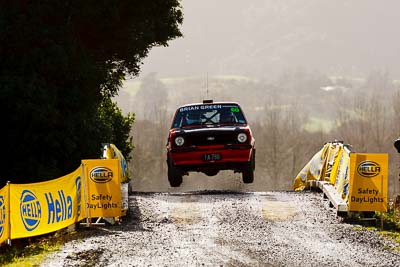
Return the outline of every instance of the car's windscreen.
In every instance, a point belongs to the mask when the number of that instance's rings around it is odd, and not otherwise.
[[[210,125],[230,124],[235,125],[246,124],[245,118],[239,106],[234,104],[207,104],[203,105],[194,105],[181,108],[177,110],[174,121],[172,127],[175,128],[179,128],[187,126]]]

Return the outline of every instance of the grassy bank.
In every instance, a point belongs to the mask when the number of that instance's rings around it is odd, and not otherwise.
[[[70,241],[84,238],[84,237],[93,232],[93,229],[87,228],[83,228],[78,231],[68,231],[64,229],[57,232],[36,237],[13,240],[12,242],[12,246],[5,245],[5,244],[0,247],[0,266],[5,266],[9,267],[13,266],[39,266],[48,254],[60,250],[63,244]]]

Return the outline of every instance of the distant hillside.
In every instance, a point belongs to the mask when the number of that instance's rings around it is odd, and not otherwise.
[[[393,76],[400,77],[399,49],[400,45],[400,29],[397,25],[400,1],[392,0],[379,1],[373,0],[263,0],[242,1],[236,0],[183,0],[185,18],[183,28],[185,37],[171,42],[168,48],[155,48],[144,62],[143,73],[158,72],[160,77],[190,75],[208,72],[215,75],[222,74],[233,74],[266,78],[279,74],[285,70],[301,67],[312,71],[316,70],[334,75],[366,76],[372,69],[387,69]]]

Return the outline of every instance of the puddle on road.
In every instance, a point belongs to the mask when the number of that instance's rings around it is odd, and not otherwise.
[[[172,203],[198,203],[201,199],[201,197],[202,196],[183,193],[176,194],[170,193],[168,194],[166,194],[163,198],[164,200],[169,202]]]
[[[292,204],[288,202],[278,201],[266,201],[263,203],[262,210],[262,216],[265,220],[274,221],[284,221],[289,219],[296,215],[297,211],[296,207]]]
[[[290,219],[298,213],[298,209],[293,202],[287,201],[277,200],[275,196],[268,193],[255,192],[250,194],[250,193],[234,195],[230,194],[224,194],[213,196],[193,194],[163,195],[161,196],[163,213],[170,221],[176,224],[189,225],[197,224],[210,219],[208,213],[213,203],[217,202],[220,197],[222,201],[226,200],[227,202],[232,201],[232,203],[241,203],[242,201],[246,204],[256,208],[256,210],[260,211],[263,219],[269,221],[285,221]],[[238,202],[237,198],[241,198],[242,200]]]
[[[202,213],[200,209],[194,205],[189,203],[182,203],[178,206],[180,207],[172,208],[169,212],[169,216],[168,214],[169,219],[175,223],[180,224],[194,224],[199,223],[202,219]]]

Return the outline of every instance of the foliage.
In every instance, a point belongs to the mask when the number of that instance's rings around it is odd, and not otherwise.
[[[135,118],[134,114],[128,113],[125,117],[122,113],[121,110],[116,103],[112,102],[110,98],[103,101],[98,109],[97,123],[98,127],[96,136],[100,137],[100,143],[112,143],[117,146],[125,157],[125,159],[129,161],[130,157],[130,153],[134,147],[132,141],[133,136],[130,136],[130,132],[134,122]]]
[[[397,243],[400,244],[400,232],[392,230],[390,231],[380,231],[379,233],[384,236],[390,239],[391,239]],[[395,250],[400,250],[400,246],[398,247],[396,247]]]
[[[386,212],[378,212],[375,214],[376,218],[381,218],[382,216],[384,223],[384,227],[385,229],[400,232],[400,208],[399,203],[390,202],[388,207],[388,211]],[[400,240],[399,238],[399,242],[400,244]]]
[[[94,228],[79,228],[79,231],[70,231],[65,228],[56,232],[29,238],[12,240],[12,247],[4,244],[0,247],[0,266],[38,266],[42,264],[47,255],[54,252],[59,251],[64,244],[73,240],[80,240],[93,235],[97,230]]]
[[[392,240],[399,245],[393,249],[400,250],[400,208],[399,203],[395,202],[389,202],[388,211],[386,212],[375,212],[373,217],[376,219],[376,227],[360,227],[358,226],[353,229],[355,230],[359,230],[378,231],[378,233]],[[383,221],[383,228],[378,227],[381,223],[380,224],[381,218]],[[364,222],[357,220],[353,222],[355,222],[359,224],[363,224]]]
[[[32,182],[61,176],[77,167],[81,158],[89,158],[98,157],[100,142],[104,142],[106,137],[112,137],[123,152],[129,154],[132,147],[126,137],[126,128],[133,121],[133,117],[122,118],[120,113],[110,102],[109,98],[115,95],[126,75],[138,75],[141,61],[153,46],[161,45],[166,46],[168,41],[181,35],[178,27],[182,22],[182,14],[178,0],[164,0],[142,1],[136,0],[76,1],[35,1],[16,0],[14,1],[0,1],[0,111],[3,116],[2,127],[3,170],[0,176],[0,186],[8,180],[12,182]],[[107,121],[115,118],[115,122]]]
[[[34,238],[33,242],[29,240],[27,244],[27,240],[17,240],[13,241],[13,245],[9,246],[3,245],[0,249],[0,266],[39,266],[46,254],[59,250],[62,244],[65,242],[63,237],[56,238],[53,234],[53,236],[39,237]]]

